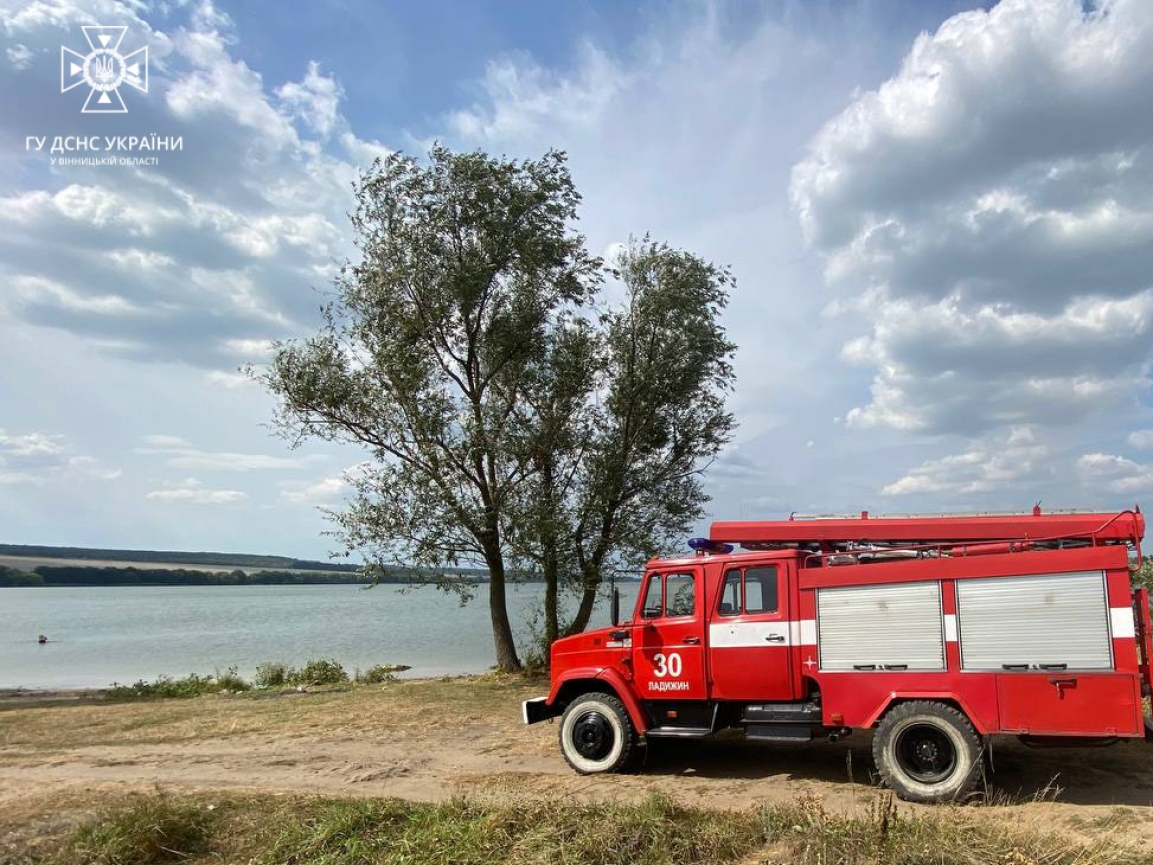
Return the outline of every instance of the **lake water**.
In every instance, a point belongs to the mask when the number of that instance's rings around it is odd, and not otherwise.
[[[310,659],[333,658],[351,672],[383,663],[410,664],[409,677],[481,672],[495,664],[485,586],[477,586],[477,596],[462,608],[455,597],[430,587],[407,589],[387,584],[368,589],[351,585],[328,586],[61,587],[0,589],[0,688],[50,688],[99,687],[167,675],[204,674],[234,666],[249,678],[259,663],[276,662],[299,665]],[[509,611],[522,647],[531,639],[530,621],[544,592],[540,585],[509,586]],[[622,610],[631,611],[638,583],[622,583]],[[592,626],[608,625],[608,600],[600,602]],[[43,632],[52,641],[40,646],[36,637]]]

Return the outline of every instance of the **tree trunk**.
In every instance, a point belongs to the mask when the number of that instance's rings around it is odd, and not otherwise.
[[[543,648],[547,650],[559,637],[559,617],[558,608],[559,580],[558,565],[555,555],[551,555],[546,558],[542,572],[545,584],[544,610],[545,614],[545,644]]]
[[[594,581],[587,579],[584,584],[581,600],[577,612],[572,621],[565,630],[565,637],[584,631],[588,626],[595,603],[598,588],[601,581],[598,574]]]
[[[518,656],[507,611],[505,574],[503,559],[499,550],[486,550],[486,563],[489,569],[490,589],[489,602],[497,665],[499,669],[505,672],[514,672],[522,669]]]

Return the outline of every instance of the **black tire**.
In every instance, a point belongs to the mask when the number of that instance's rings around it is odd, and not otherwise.
[[[930,701],[914,701],[898,704],[885,715],[874,736],[873,751],[875,765],[886,785],[903,800],[926,803],[956,801],[969,793],[982,774],[983,754],[981,738],[963,713],[946,704]]]
[[[632,764],[638,749],[638,736],[624,705],[615,695],[601,692],[590,692],[577,697],[565,710],[561,718],[559,737],[562,755],[572,769],[582,775],[623,771]]]

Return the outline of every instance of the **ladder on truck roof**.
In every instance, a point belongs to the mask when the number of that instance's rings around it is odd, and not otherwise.
[[[866,510],[857,515],[833,515],[770,521],[717,521],[712,524],[709,537],[712,542],[736,544],[748,549],[765,549],[794,547],[830,552],[866,546],[896,548],[927,547],[940,548],[983,542],[1020,542],[1030,548],[1048,545],[1077,545],[1130,544],[1138,548],[1144,534],[1144,519],[1139,507],[1114,513],[1067,511],[1043,513],[1037,505],[1031,512],[1011,514],[976,513],[972,514],[871,516]]]

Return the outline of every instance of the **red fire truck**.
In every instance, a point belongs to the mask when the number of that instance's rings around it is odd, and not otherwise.
[[[646,741],[658,737],[698,738],[732,727],[742,729],[749,739],[800,742],[822,735],[834,740],[857,729],[873,729],[873,757],[881,778],[903,798],[915,801],[948,801],[967,794],[980,777],[988,736],[1011,733],[1037,744],[1089,744],[1150,735],[1142,701],[1153,689],[1149,595],[1130,585],[1130,556],[1139,553],[1145,522],[1138,508],[1114,514],[1040,511],[1023,514],[797,518],[780,521],[715,522],[708,538],[689,541],[695,555],[649,561],[631,620],[619,622],[619,594],[613,592],[613,626],[558,640],[551,649],[551,693],[523,704],[526,724],[559,717],[560,750],[573,769],[583,775],[628,768]]]

